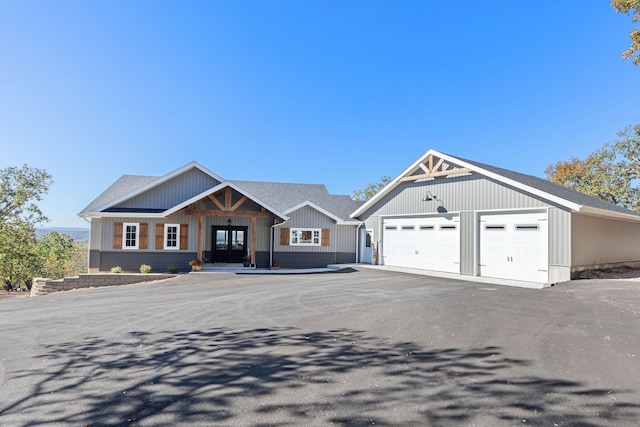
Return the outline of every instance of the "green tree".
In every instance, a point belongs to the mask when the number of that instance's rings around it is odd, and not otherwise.
[[[632,17],[632,22],[634,23],[640,21],[640,0],[611,0],[610,4],[616,11],[616,13],[623,13]],[[631,46],[621,54],[624,59],[633,58],[632,62],[636,65],[640,65],[640,31],[638,28],[634,28],[631,32],[629,36],[631,40]]]
[[[382,176],[380,183],[371,183],[367,185],[364,189],[355,190],[352,195],[352,199],[358,201],[365,201],[370,199],[392,180],[392,178],[388,176]]]
[[[80,274],[87,273],[88,269],[88,242],[82,242],[74,241],[73,254],[70,266],[66,273],[66,276],[72,276]]]
[[[6,279],[15,284],[26,285],[29,280],[40,275],[41,259],[37,250],[37,244],[35,236],[35,230],[33,226],[25,221],[14,220],[12,221],[0,223],[0,277]]]
[[[67,235],[58,233],[54,231],[47,234],[38,240],[37,246],[40,257],[40,276],[55,279],[59,279],[73,274],[73,263],[76,249],[74,244],[74,240]]]
[[[591,154],[584,160],[573,158],[567,161],[560,161],[544,170],[548,180],[629,209],[640,210],[640,191],[637,186],[640,178],[640,125],[630,126],[618,133],[621,138],[613,143],[608,143]]]
[[[22,220],[34,224],[45,222],[48,220],[42,213],[34,201],[41,201],[42,196],[47,193],[52,183],[51,177],[44,169],[32,168],[25,165],[21,168],[13,167],[8,167],[0,170],[0,223],[13,220]]]
[[[52,183],[51,176],[44,170],[25,165],[21,168],[11,167],[0,169],[0,276],[16,283],[25,283],[40,272],[41,267],[35,234],[35,224],[48,221],[36,204],[48,190]]]

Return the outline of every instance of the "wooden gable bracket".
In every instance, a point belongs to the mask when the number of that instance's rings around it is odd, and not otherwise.
[[[425,161],[420,163],[419,166],[423,173],[420,173],[404,177],[399,180],[400,182],[413,181],[424,179],[430,179],[439,177],[443,177],[465,173],[471,173],[470,169],[462,167],[454,167],[450,169],[448,167],[443,169],[444,163],[444,159],[439,159],[434,163],[436,159],[433,155],[430,154]]]
[[[272,214],[263,207],[261,207],[261,211],[257,212],[249,211],[246,212],[237,210],[250,198],[244,195],[232,205],[233,197],[233,191],[231,187],[227,187],[216,194],[219,196],[224,193],[224,205],[215,194],[210,194],[206,197],[213,202],[219,210],[210,210],[196,209],[195,204],[192,204],[182,210],[187,214],[194,215],[217,216],[226,216],[233,212],[233,216],[242,217],[259,217],[264,218],[271,217]]]
[[[208,197],[221,211],[230,212],[236,211],[243,203],[249,199],[243,195],[236,203],[232,205],[232,188],[227,186],[224,190],[224,206],[216,196],[212,194],[208,195]]]
[[[224,211],[225,209],[224,205],[212,194],[211,193],[208,197],[220,210]]]

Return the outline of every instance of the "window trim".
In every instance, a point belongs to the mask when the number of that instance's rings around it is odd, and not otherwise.
[[[165,250],[180,250],[180,224],[164,224],[163,248]],[[168,246],[168,240],[169,235],[168,228],[170,227],[175,227],[176,231],[175,246]]]
[[[134,223],[128,222],[130,223],[123,223],[122,236],[122,250],[138,250],[140,242],[140,223]],[[127,246],[127,227],[135,227],[135,245]]]
[[[322,246],[322,228],[290,228],[290,235],[289,246]],[[297,234],[303,232],[311,232],[311,243],[304,242],[300,242]],[[317,232],[317,244],[312,241],[316,239],[314,235],[315,232]],[[298,242],[293,240],[298,239]]]

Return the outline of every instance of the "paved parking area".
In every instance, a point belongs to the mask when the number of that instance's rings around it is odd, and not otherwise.
[[[574,281],[539,291],[364,269],[338,273],[255,276],[227,274],[190,274],[162,282],[60,293],[42,297],[0,301],[0,425],[5,426],[175,426],[359,425],[452,426],[638,426],[640,415],[640,281],[611,280]]]

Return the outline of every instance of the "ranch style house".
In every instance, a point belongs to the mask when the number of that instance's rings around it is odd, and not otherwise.
[[[197,257],[207,264],[240,263],[246,256],[254,268],[315,268],[335,264],[376,264],[409,271],[418,270],[437,275],[462,279],[487,278],[497,283],[540,288],[571,279],[581,271],[623,265],[640,266],[640,214],[536,177],[453,156],[429,149],[367,202],[358,202],[345,195],[330,195],[324,185],[226,180],[194,161],[160,177],[124,175],[86,207],[79,215],[91,222],[89,266],[91,272],[109,271],[116,264],[126,271],[137,271],[141,264],[151,264],[157,272],[173,267],[189,270],[189,261]]]

